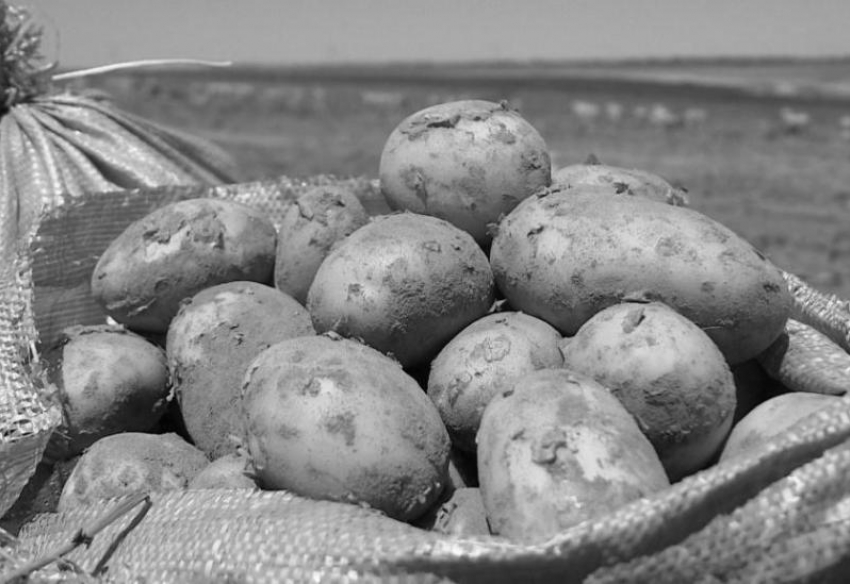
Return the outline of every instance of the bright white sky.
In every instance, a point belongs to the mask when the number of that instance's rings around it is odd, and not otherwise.
[[[147,58],[192,58],[270,63],[301,63],[359,61],[538,59],[565,59],[688,56],[850,55],[850,0],[323,0],[17,0],[17,4],[31,7],[46,31],[48,54],[66,67],[85,66]]]

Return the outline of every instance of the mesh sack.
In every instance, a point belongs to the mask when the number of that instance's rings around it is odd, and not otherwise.
[[[574,527],[539,545],[517,545],[498,539],[449,536],[423,531],[354,505],[307,500],[284,492],[184,491],[152,494],[150,505],[135,508],[67,556],[68,563],[55,563],[33,574],[30,581],[179,582],[759,582],[844,582],[850,550],[850,398],[844,398],[832,409],[814,414],[752,455],[727,461],[691,476],[661,492]],[[69,199],[45,215],[34,238],[31,257],[35,299],[46,285],[61,299],[47,305],[34,304],[38,332],[48,336],[66,320],[104,318],[89,303],[63,313],[75,289],[82,299],[92,264],[78,270],[78,263],[92,260],[108,245],[110,236],[150,210],[174,200],[202,195],[230,198],[261,207],[272,217],[279,216],[300,193],[316,183],[350,186],[370,208],[380,211],[382,203],[374,181],[317,177],[308,181],[280,180],[213,187],[177,187],[86,195]],[[835,386],[833,360],[844,367],[848,303],[821,293],[789,274],[785,275],[797,303],[793,343],[810,336],[795,334],[803,320],[833,342],[819,345],[820,367],[795,372],[796,382],[817,387],[824,371]],[[24,527],[16,546],[7,549],[6,573],[69,542],[120,501],[61,513],[40,515]],[[22,337],[23,346],[33,346],[34,338]]]

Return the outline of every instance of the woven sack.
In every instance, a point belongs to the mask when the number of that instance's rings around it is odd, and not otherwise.
[[[0,2],[0,184],[0,338],[0,462],[0,515],[10,507],[33,471],[52,429],[59,423],[59,412],[39,397],[34,328],[29,244],[41,213],[83,193],[182,184],[211,185],[235,181],[234,163],[219,149],[206,142],[118,110],[104,100],[60,91],[52,82],[52,65],[44,65],[40,52],[41,33],[24,10]]]
[[[691,476],[660,493],[613,510],[609,515],[576,526],[540,545],[517,545],[495,538],[455,537],[426,532],[354,505],[306,500],[284,492],[184,491],[153,494],[150,505],[134,509],[67,556],[69,564],[53,564],[36,572],[30,581],[187,582],[652,582],[748,582],[844,582],[850,561],[850,399],[842,398],[834,409],[819,412],[751,456],[728,461]],[[98,254],[129,222],[170,201],[202,195],[226,197],[257,206],[276,218],[302,190],[320,182],[351,187],[373,211],[382,207],[374,182],[363,179],[336,180],[321,176],[306,182],[284,179],[203,189],[186,187],[84,195],[67,201],[44,215],[31,245],[35,299],[43,287],[51,288],[59,300],[44,308],[36,302],[35,319],[46,338],[68,321],[104,318],[73,295],[60,292],[82,287]],[[811,323],[833,341],[817,355],[818,366],[803,374],[803,383],[819,388],[825,371],[834,385],[839,374],[850,342],[848,303],[820,293],[790,274],[785,274],[796,301],[795,323]],[[56,514],[41,515],[23,528],[17,545],[7,548],[6,573],[69,542],[120,501]],[[20,334],[20,347],[33,347],[36,339]],[[7,321],[0,331],[9,333]]]
[[[817,413],[749,458],[727,461],[683,480],[664,492],[611,511],[609,515],[576,526],[540,545],[517,545],[495,538],[452,537],[426,532],[353,505],[305,500],[284,492],[195,491],[152,494],[150,503],[130,510],[89,541],[82,536],[120,501],[34,518],[16,540],[0,536],[0,582],[18,571],[30,573],[27,563],[72,542],[82,543],[65,558],[30,574],[30,582],[627,582],[845,582],[850,565],[850,402],[846,397],[834,409]],[[97,256],[129,222],[171,201],[202,195],[238,199],[277,216],[304,189],[318,182],[340,183],[327,177],[210,187],[156,187],[160,185],[233,183],[225,156],[207,144],[127,115],[96,99],[51,93],[39,71],[27,69],[38,43],[23,14],[0,3],[0,71],[5,110],[0,118],[0,481],[0,512],[9,507],[30,475],[60,414],[42,395],[37,349],[68,324],[101,322],[104,316],[91,300],[87,282]],[[787,282],[798,304],[794,322],[812,326],[832,341],[794,354],[801,362],[785,371],[800,388],[842,387],[848,375],[836,356],[850,348],[850,312],[844,300],[820,293],[788,273]],[[374,210],[381,207],[373,181],[345,180]]]

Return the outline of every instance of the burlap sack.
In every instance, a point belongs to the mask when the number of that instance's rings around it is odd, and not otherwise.
[[[750,457],[725,462],[681,481],[662,493],[617,509],[605,517],[576,526],[542,545],[522,546],[494,538],[453,537],[426,532],[356,506],[307,500],[281,492],[195,491],[154,494],[150,507],[134,510],[68,556],[76,568],[102,582],[476,582],[841,582],[850,563],[850,399],[842,398],[835,409],[818,413]],[[85,299],[85,284],[99,250],[131,220],[166,202],[200,194],[197,188],[160,189],[86,195],[68,201],[45,216],[33,241],[33,277],[36,300],[47,291],[50,303],[36,302],[35,321],[46,338],[68,322],[104,318]],[[5,566],[7,570],[71,540],[81,528],[104,515],[108,504],[40,517],[25,527]],[[796,316],[814,324],[836,341],[847,343],[847,303],[819,293],[789,274],[788,283],[798,302]],[[269,182],[209,188],[206,195],[232,198],[263,207],[273,217],[311,183],[283,179]],[[375,208],[381,207],[374,183],[363,180],[343,181]],[[89,581],[54,564],[36,573],[37,580]],[[33,346],[33,337],[18,335],[18,347]]]

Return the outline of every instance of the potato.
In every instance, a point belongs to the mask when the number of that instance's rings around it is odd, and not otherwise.
[[[175,434],[153,434],[133,432],[127,432],[104,437],[96,442],[82,454],[64,486],[58,505],[59,513],[83,505],[91,505],[103,500],[143,492],[161,491],[186,488],[188,484],[210,462],[202,452]]]
[[[837,407],[842,398],[834,395],[797,392],[789,392],[772,397],[761,403],[735,424],[724,446],[720,456],[721,462],[740,456],[758,452],[766,442],[784,432],[808,416],[824,408]]]
[[[279,342],[263,351],[248,368],[243,388],[246,435],[245,443],[261,487],[268,489],[285,489],[308,497],[370,505],[399,520],[409,521],[424,513],[442,492],[448,480],[447,471],[450,444],[448,435],[433,404],[412,378],[392,359],[359,342],[335,336],[313,336]]]
[[[468,234],[440,219],[412,213],[377,217],[342,241],[325,259],[317,272],[308,294],[307,306],[317,332],[333,331],[343,336],[362,339],[368,345],[384,353],[391,353],[406,369],[427,364],[456,333],[475,320],[487,314],[495,299],[495,287],[487,257]]]
[[[168,372],[164,352],[141,336],[118,326],[94,325],[90,326],[74,326],[63,330],[56,343],[43,352],[43,361],[49,381],[53,386],[63,414],[63,424],[51,438],[49,454],[62,460],[78,454],[102,437],[120,432],[140,432],[152,429],[164,414],[170,389]]]
[[[552,326],[537,318],[517,312],[503,312],[485,316],[463,329],[444,347],[433,361],[427,383],[427,393],[437,407],[454,445],[461,450],[474,453],[476,449],[475,438],[483,411],[490,399],[511,383],[514,377],[538,369],[562,366],[563,359],[558,346],[561,336]]]
[[[747,242],[727,228],[697,211],[638,198],[612,194],[596,187],[554,187],[543,190],[523,202],[501,222],[489,256],[498,287],[513,308],[544,319],[569,337],[594,314],[611,305],[630,299],[663,301],[697,324],[715,341],[730,364],[741,363],[758,355],[782,333],[793,303],[781,271]]]
[[[623,303],[606,308],[595,315],[581,327],[564,351],[564,367],[588,375],[612,391],[632,415],[657,452],[671,481],[676,481],[708,465],[719,451],[731,428],[736,404],[736,388],[732,372],[718,348],[699,327],[666,305],[659,303]]]
[[[530,124],[504,102],[500,104],[481,100],[461,100],[431,106],[409,116],[396,127],[387,139],[380,158],[379,177],[382,192],[391,208],[439,217],[468,232],[483,246],[488,246],[491,239],[488,226],[539,188],[550,184],[551,178],[551,163],[545,141]]]
[[[302,303],[306,302],[307,293],[319,266],[334,244],[368,222],[368,214],[355,194],[340,186],[328,185],[313,187],[300,196],[284,215],[279,224],[274,278],[276,287]]]
[[[210,463],[193,478],[186,487],[190,489],[243,489],[258,490],[259,488],[253,476],[250,460],[245,456],[235,453],[231,453],[220,457]]]
[[[276,228],[261,211],[233,201],[208,198],[198,198],[171,203],[153,212],[128,226],[109,246],[101,256],[92,274],[91,285],[93,297],[114,320],[136,331],[151,333],[165,333],[171,319],[177,312],[181,301],[212,285],[241,279],[272,284],[276,243]]]
[[[315,334],[308,311],[292,297],[272,287],[254,282],[239,281],[215,285],[196,294],[183,304],[169,326],[166,342],[168,365],[185,427],[193,442],[213,460],[236,450],[239,442],[234,438],[242,435],[241,386],[248,365],[261,351],[275,343],[291,338]]]
[[[687,206],[687,198],[684,189],[675,187],[662,177],[647,171],[602,164],[597,161],[585,162],[587,163],[568,165],[552,172],[552,184],[570,187],[587,186],[591,185],[609,187],[619,194],[644,198],[678,206]]]
[[[622,505],[669,487],[665,471],[652,446],[631,415],[610,391],[589,377],[564,369],[542,369],[517,378],[511,388],[494,397],[485,410],[478,436],[478,464],[480,487],[491,531],[520,543],[538,542],[581,522],[606,514]]]

